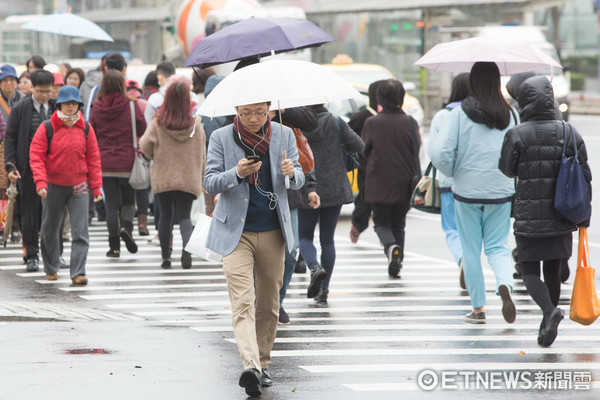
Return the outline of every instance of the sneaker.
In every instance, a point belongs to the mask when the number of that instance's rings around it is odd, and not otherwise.
[[[510,288],[506,285],[499,285],[498,291],[502,301],[502,314],[507,323],[513,323],[516,318],[516,308],[511,296]]]
[[[158,246],[160,246],[160,240],[158,235],[157,234],[154,238],[147,240],[147,243],[151,245]]]
[[[484,312],[476,313],[473,311],[471,313],[464,316],[464,321],[468,323],[478,324],[482,324],[486,323],[485,317],[485,313]]]
[[[46,274],[46,280],[50,281],[54,281],[58,280],[58,274],[56,273],[52,274]]]
[[[319,290],[321,282],[325,277],[326,271],[318,264],[313,268],[311,270],[311,277],[309,285],[307,289],[307,298],[313,298],[318,295]]]
[[[242,373],[239,379],[239,386],[245,388],[246,394],[252,397],[261,396],[262,392],[260,386],[261,386],[261,382],[260,378],[261,374],[257,369],[245,369]]]
[[[542,346],[547,347],[551,345],[555,341],[557,334],[557,328],[560,323],[564,318],[564,312],[561,308],[556,308],[552,313],[550,318],[548,322],[545,327],[545,331],[542,338]]]
[[[139,250],[133,238],[129,232],[123,227],[121,227],[119,232],[119,236],[124,242],[128,251],[131,253],[135,253]]]
[[[290,320],[288,315],[281,305],[279,309],[279,323],[284,324],[289,324],[290,322]]]
[[[463,264],[463,260],[461,257],[459,264],[460,273],[459,277],[459,281],[460,287],[464,290],[466,290],[466,286],[464,273]]]
[[[396,245],[392,245],[388,250],[388,261],[389,259],[388,268],[388,273],[390,277],[396,278],[400,278],[399,274],[401,267],[399,260],[400,260],[400,247]]]
[[[192,260],[191,253],[183,249],[181,259],[182,268],[185,269],[190,269],[192,265]]]
[[[85,285],[88,283],[88,279],[83,275],[77,275],[76,277],[72,278],[72,283],[74,284],[81,285]]]
[[[359,239],[360,233],[356,226],[352,225],[350,232],[350,238],[352,243],[357,243],[358,239]]]

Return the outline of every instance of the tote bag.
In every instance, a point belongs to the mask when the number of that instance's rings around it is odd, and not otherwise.
[[[134,103],[130,100],[130,105],[132,125],[132,130],[134,154],[134,161],[129,180],[129,185],[136,190],[143,190],[149,188],[151,183],[150,180],[150,169],[149,164],[138,151],[138,147],[136,135],[137,130],[136,127]]]
[[[417,184],[412,194],[410,201],[411,207],[424,212],[437,214],[441,214],[441,202],[439,186],[436,176],[436,169],[430,162],[423,176]],[[428,175],[432,173],[431,177]]]
[[[600,302],[596,291],[595,282],[595,269],[589,263],[589,249],[587,233],[587,228],[579,227],[579,238],[577,260],[577,269],[572,294],[570,308],[570,319],[583,325],[591,325],[600,315]]]
[[[588,185],[585,179],[582,168],[578,160],[578,153],[576,143],[576,136],[569,124],[562,121],[563,127],[563,145],[561,161],[556,183],[554,207],[556,210],[574,224],[578,224],[585,221],[590,217],[591,211],[591,199]],[[567,126],[569,126],[570,136],[573,143],[574,157],[566,158],[566,150],[569,139],[567,132]]]

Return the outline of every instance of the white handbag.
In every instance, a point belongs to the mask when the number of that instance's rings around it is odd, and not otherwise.
[[[150,176],[150,168],[149,164],[138,151],[138,147],[136,135],[137,131],[135,117],[135,110],[133,101],[130,101],[130,105],[132,125],[132,130],[134,154],[134,161],[129,180],[129,185],[136,190],[143,190],[149,188],[151,183]]]
[[[205,260],[219,263],[222,262],[222,256],[219,254],[211,250],[206,248],[206,243],[211,221],[212,218],[202,213],[198,215],[198,219],[189,241],[186,246],[185,250]]]

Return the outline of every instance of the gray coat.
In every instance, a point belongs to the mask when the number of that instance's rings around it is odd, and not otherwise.
[[[236,247],[241,237],[245,223],[249,202],[249,186],[248,179],[238,182],[236,171],[239,160],[245,157],[244,150],[235,143],[233,135],[233,125],[228,125],[213,132],[207,152],[207,163],[204,183],[205,190],[211,194],[221,194],[211,220],[206,247],[224,256],[230,254]],[[287,153],[287,157],[293,161],[295,169],[294,178],[290,183],[290,189],[300,189],[304,184],[305,179],[301,166],[298,162],[298,154],[294,135],[291,129],[284,126],[282,131],[280,124],[272,124],[272,133],[269,151],[273,190],[278,198],[276,207],[283,237],[287,245],[288,251],[292,251],[294,240],[291,223],[290,212],[286,190],[284,177],[281,172],[282,152],[283,148],[282,137]]]
[[[331,207],[351,203],[354,199],[352,190],[345,167],[345,162],[342,148],[339,137],[339,130],[341,129],[343,142],[347,150],[351,152],[362,152],[364,145],[362,139],[342,120],[328,112],[325,107],[316,108],[319,119],[319,126],[312,132],[303,132],[307,139],[314,156],[315,164],[314,170],[318,187],[317,192],[320,198],[321,207]],[[309,209],[308,188],[302,188],[303,208]]]

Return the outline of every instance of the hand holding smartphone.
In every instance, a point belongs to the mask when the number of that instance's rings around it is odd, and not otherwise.
[[[247,159],[252,162],[250,163],[255,163],[260,161],[261,157],[257,155],[250,155],[246,156],[246,160]]]

